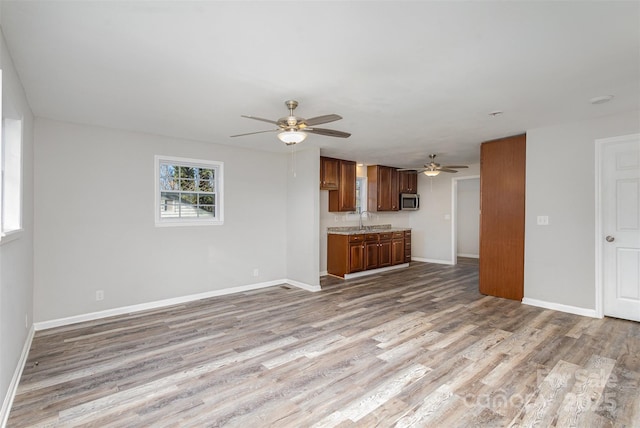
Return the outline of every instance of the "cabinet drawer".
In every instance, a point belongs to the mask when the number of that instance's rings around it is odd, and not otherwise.
[[[392,237],[392,233],[390,232],[384,232],[386,233],[381,233],[379,234],[380,240],[390,240]]]
[[[405,235],[404,232],[393,232],[392,236],[394,239],[399,238],[404,238]]]
[[[365,235],[365,240],[368,241],[378,241],[379,234],[375,233],[370,233]]]
[[[364,235],[360,234],[356,235],[349,235],[349,242],[360,242],[364,241]]]

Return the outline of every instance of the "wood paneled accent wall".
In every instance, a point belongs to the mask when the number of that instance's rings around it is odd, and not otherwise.
[[[484,294],[516,300],[523,300],[524,270],[525,191],[526,134],[496,140],[486,142],[481,145],[481,167],[480,190],[481,207],[479,277],[479,291]]]

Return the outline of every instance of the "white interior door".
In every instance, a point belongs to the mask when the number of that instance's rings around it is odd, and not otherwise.
[[[637,135],[605,143],[602,153],[602,182],[601,194],[602,208],[602,234],[601,239],[603,260],[604,315],[612,316],[636,321],[640,321],[640,136]]]

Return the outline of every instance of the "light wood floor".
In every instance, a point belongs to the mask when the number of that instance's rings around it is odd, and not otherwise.
[[[517,302],[483,296],[477,293],[477,265],[447,266],[413,262],[408,269],[346,281],[325,276],[319,294],[283,286],[204,300],[169,308],[37,332],[7,426],[180,427],[227,426],[252,427],[494,427],[511,426],[640,427],[640,324],[616,319],[593,319],[527,306]]]

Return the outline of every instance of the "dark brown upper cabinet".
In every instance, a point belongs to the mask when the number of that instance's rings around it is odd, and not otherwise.
[[[399,193],[417,194],[418,180],[418,173],[412,173],[408,171],[398,171],[399,183]]]
[[[398,172],[396,168],[378,165],[367,166],[368,192],[368,211],[399,211],[399,191]]]
[[[324,157],[320,157],[320,190],[338,190],[339,177],[339,173],[340,160],[332,158]]]
[[[329,190],[329,212],[352,212],[356,210],[356,163],[352,161],[342,160],[338,160],[338,185],[337,190]]]

